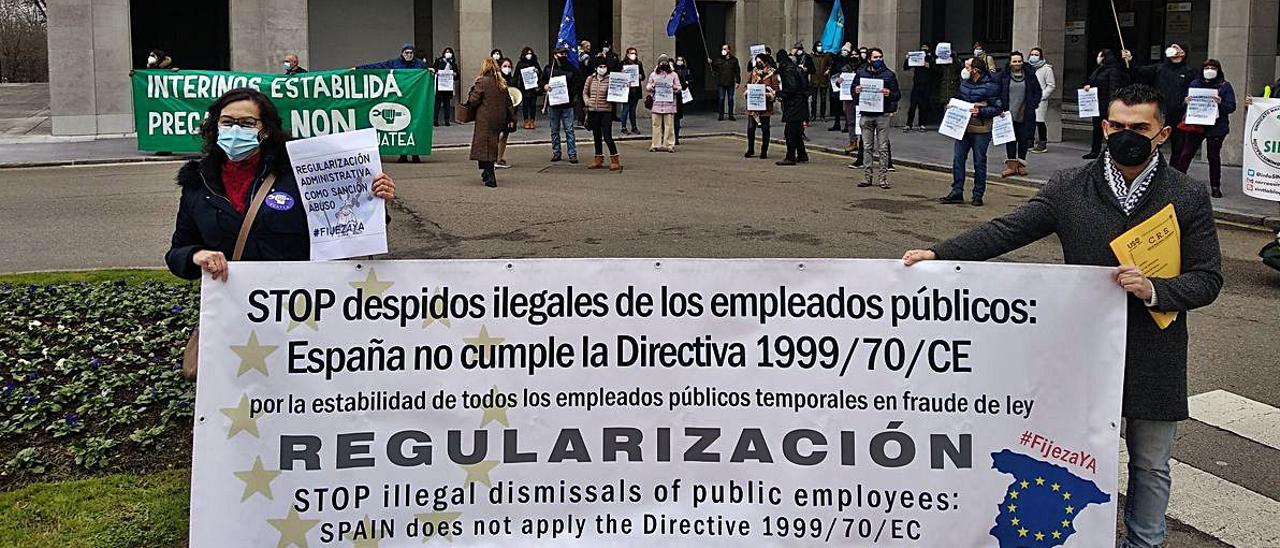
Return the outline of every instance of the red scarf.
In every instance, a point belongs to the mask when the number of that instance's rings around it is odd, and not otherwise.
[[[258,172],[261,154],[255,153],[247,159],[237,162],[226,160],[222,167],[221,176],[226,196],[238,213],[244,215],[247,208],[248,192]]]

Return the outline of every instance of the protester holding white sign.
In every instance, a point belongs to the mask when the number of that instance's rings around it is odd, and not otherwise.
[[[433,122],[435,126],[444,125],[449,127],[454,116],[452,100],[456,85],[457,64],[454,58],[453,48],[445,47],[432,66],[435,72],[437,81],[437,89]]]
[[[1131,82],[1132,75],[1114,51],[1109,49],[1098,50],[1096,59],[1097,67],[1089,76],[1087,85],[1083,87],[1084,94],[1077,93],[1080,107],[1080,114],[1082,118],[1092,117],[1093,130],[1090,152],[1082,156],[1083,159],[1095,159],[1100,156],[1104,133],[1103,122],[1106,118],[1111,100],[1114,94]],[[1165,120],[1166,124],[1176,125],[1177,120]]]
[[[514,68],[516,73],[518,86],[523,92],[523,99],[519,105],[522,115],[523,129],[535,129],[538,110],[538,97],[543,91],[542,86],[543,76],[542,67],[537,55],[532,48],[526,46],[522,50]]]
[[[651,113],[651,152],[662,151],[671,153],[675,151],[675,121],[677,110],[676,95],[682,88],[680,79],[666,54],[660,54],[657,59],[656,68],[647,78],[646,91],[652,94],[653,99],[649,108]]]
[[[973,152],[973,189],[971,205],[982,206],[986,188],[987,166],[987,152],[992,139],[993,119],[1005,111],[1000,85],[993,74],[989,71],[982,57],[972,57],[965,60],[956,96],[948,106],[938,132],[958,140],[954,146],[952,169],[952,185],[950,193],[939,200],[943,204],[959,204],[964,202],[965,165],[969,152]],[[963,109],[968,106],[967,117]]]
[[[166,254],[166,262],[172,274],[185,279],[199,279],[202,270],[217,280],[228,280],[229,261],[303,261],[314,258],[308,239],[309,231],[304,193],[294,175],[285,143],[287,137],[277,110],[267,97],[257,90],[242,88],[227,92],[211,105],[202,132],[206,150],[214,151],[197,160],[189,162],[180,170],[177,178],[182,191],[171,247]],[[364,181],[365,188],[379,198],[378,204],[395,197],[395,186],[391,177],[370,168],[371,174]],[[244,218],[246,223],[230,223],[220,220],[232,215]],[[377,157],[376,137],[372,137],[373,156]],[[381,217],[376,221],[384,227],[386,219]]]
[[[373,195],[373,179],[381,170],[375,129],[370,128],[342,133],[289,141],[286,146],[298,186],[302,194],[310,235],[310,258],[314,261],[383,254],[387,252],[385,202]],[[283,201],[268,198],[267,206],[274,207]]]
[[[1186,120],[1187,125],[1209,122],[1202,127],[1193,128],[1185,126],[1184,137],[1181,150],[1177,151],[1171,165],[1185,173],[1198,153],[1201,143],[1206,141],[1212,197],[1219,198],[1223,196],[1221,189],[1221,149],[1230,131],[1230,116],[1237,108],[1235,95],[1232,85],[1226,79],[1219,62],[1213,58],[1202,63],[1201,76],[1191,82],[1186,99]],[[1249,157],[1249,144],[1245,143],[1245,164]]]
[[[857,123],[860,135],[859,161],[848,166],[855,169],[860,162],[864,168],[864,179],[858,187],[871,187],[876,182],[875,167],[879,163],[879,187],[886,190],[891,187],[888,175],[891,167],[890,130],[892,116],[896,111],[901,96],[896,75],[885,60],[883,51],[876,46],[868,49],[867,63],[857,70],[854,90],[859,97],[855,112],[859,114]]]
[[[394,547],[436,540],[455,546],[696,546],[709,545],[792,546],[868,544],[882,521],[901,524],[901,535],[877,546],[984,546],[1018,536],[1011,518],[1050,515],[1063,541],[1084,546],[1108,545],[1115,538],[1126,311],[1124,297],[1103,268],[992,264],[902,266],[895,260],[849,260],[741,260],[641,259],[379,261],[309,265],[251,264],[225,284],[203,284],[201,299],[202,361],[195,406],[190,541],[193,546],[339,545],[373,539]],[[266,290],[313,296],[314,330],[289,330],[298,313],[284,300],[264,297]],[[804,537],[779,532],[804,522]]]
[[[615,96],[621,96],[624,101],[629,90],[629,78],[625,73],[617,72],[610,73],[607,61],[599,60],[592,69],[592,74],[586,78],[583,88],[582,101],[587,114],[587,126],[592,132],[595,155],[589,169],[601,169],[603,165],[603,145],[607,145],[611,157],[610,170],[618,172],[622,169],[616,145],[612,134],[613,112],[614,107],[611,102]]]
[[[760,130],[761,135],[759,159],[767,159],[771,132],[771,122],[775,100],[781,88],[780,77],[772,59],[767,55],[757,55],[755,67],[748,76],[746,98],[748,119],[747,124],[747,149],[743,157],[750,158],[755,157],[756,132]]]

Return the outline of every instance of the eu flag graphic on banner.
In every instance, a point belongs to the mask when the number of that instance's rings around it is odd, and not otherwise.
[[[577,41],[576,34],[576,26],[573,13],[573,0],[567,0],[564,8],[557,38],[556,44],[554,49],[565,48],[571,52],[567,57],[571,65],[578,68],[579,62],[576,52]]]
[[[999,548],[1017,548],[1033,546],[1060,546],[1075,532],[1074,523],[1076,517],[1089,505],[1107,503],[1112,499],[1091,481],[1073,474],[1066,468],[1006,449],[992,454],[993,466],[997,471],[1014,476],[1014,480],[1007,488],[997,514],[995,526],[989,531],[998,541]]]

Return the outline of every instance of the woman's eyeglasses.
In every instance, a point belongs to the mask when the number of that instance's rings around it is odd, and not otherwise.
[[[221,116],[218,120],[219,126],[224,127],[239,126],[248,129],[256,129],[261,121],[257,118],[251,116],[238,118],[227,116]]]

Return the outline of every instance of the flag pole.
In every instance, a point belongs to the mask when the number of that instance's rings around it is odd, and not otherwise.
[[[709,49],[701,23],[701,18],[700,13],[697,11],[696,0],[693,4],[697,21],[700,36],[704,49],[705,58],[709,60],[711,57],[709,53]]]
[[[1113,21],[1115,24],[1121,47],[1122,52],[1127,49],[1125,46],[1123,36],[1119,22],[1114,0],[1109,1],[1113,16]],[[1124,59],[1126,68],[1130,68],[1130,62],[1128,59]],[[1121,56],[1123,60],[1123,52]]]

